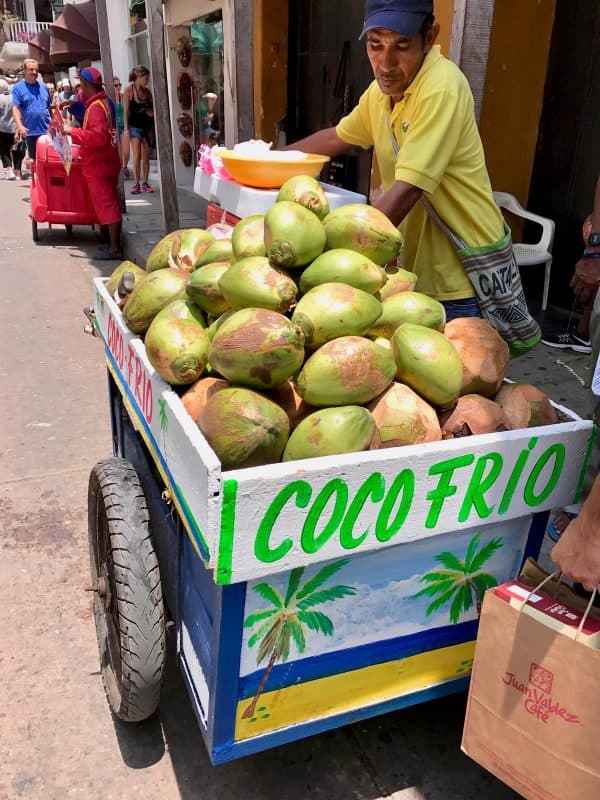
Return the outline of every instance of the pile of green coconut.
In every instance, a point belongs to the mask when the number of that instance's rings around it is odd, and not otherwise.
[[[226,469],[408,445],[556,423],[559,417],[546,395],[531,385],[503,383],[510,358],[507,344],[486,320],[463,318],[446,323],[445,308],[437,301],[417,291],[415,274],[394,266],[402,245],[400,232],[383,213],[368,205],[349,204],[330,211],[325,193],[315,179],[301,176],[285,183],[267,214],[246,217],[235,226],[177,230],[162,239],[149,255],[145,271],[128,261],[118,266],[106,285],[120,305],[127,327],[144,338],[147,355],[154,368],[181,396],[183,404]]]

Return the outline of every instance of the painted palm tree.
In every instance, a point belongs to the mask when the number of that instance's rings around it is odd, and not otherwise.
[[[479,549],[480,534],[476,534],[470,541],[464,561],[451,552],[444,552],[435,556],[435,560],[446,569],[442,571],[433,571],[426,574],[421,578],[421,582],[429,584],[415,595],[415,597],[428,596],[434,599],[427,609],[425,616],[429,617],[450,601],[450,619],[453,624],[457,624],[462,613],[472,608],[474,598],[478,616],[480,616],[483,597],[486,590],[497,585],[497,581],[491,574],[481,571],[484,565],[503,544],[502,539],[494,538]]]
[[[242,716],[246,720],[254,717],[258,700],[263,692],[275,663],[279,661],[284,662],[288,659],[292,640],[300,654],[304,652],[306,644],[306,629],[328,636],[333,634],[334,627],[330,618],[321,611],[314,610],[316,606],[356,594],[356,590],[346,585],[322,586],[347,563],[350,559],[343,559],[324,567],[301,585],[304,567],[291,570],[285,596],[268,583],[259,583],[252,589],[270,603],[271,607],[249,615],[244,622],[244,628],[256,628],[248,641],[248,647],[252,648],[260,642],[257,655],[257,665],[269,659],[253,700]]]

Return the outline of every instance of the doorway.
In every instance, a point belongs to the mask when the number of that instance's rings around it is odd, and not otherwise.
[[[591,211],[596,183],[600,173],[600,28],[600,5],[597,0],[557,0],[547,79],[529,199],[529,207],[556,221],[556,232],[550,299],[551,304],[571,312],[573,297],[569,287],[574,265],[581,255],[583,246],[581,231],[582,222]],[[541,285],[536,287],[532,295],[541,294]]]

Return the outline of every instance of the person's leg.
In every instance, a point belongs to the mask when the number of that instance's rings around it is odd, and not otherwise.
[[[88,190],[99,224],[107,229],[110,241],[108,250],[102,250],[95,254],[94,258],[98,260],[117,260],[122,258],[121,245],[121,234],[122,222],[117,185],[117,179],[103,178],[93,178],[86,178],[88,185]]]
[[[141,182],[147,184],[149,172],[149,148],[147,140],[143,139],[141,142]]]
[[[133,173],[134,187],[132,187],[132,193],[137,186],[139,192],[140,174],[141,140],[132,134],[130,129],[131,147],[133,162]]]
[[[126,174],[125,176],[129,177],[128,165],[130,157],[130,138],[128,134],[122,133],[120,138],[121,152],[121,159],[122,167]]]
[[[110,238],[110,254],[118,254],[120,258],[121,250],[121,240],[122,222],[120,219],[118,222],[112,223],[107,226]]]
[[[13,134],[6,132],[0,132],[0,157],[2,165],[6,171],[6,179],[12,179],[14,175],[12,168],[12,162],[10,152],[11,147],[13,143]]]
[[[24,153],[21,149],[17,149],[17,145],[14,145],[11,149],[11,154],[13,165],[14,172],[17,178],[21,178],[21,170],[22,162],[24,157]]]

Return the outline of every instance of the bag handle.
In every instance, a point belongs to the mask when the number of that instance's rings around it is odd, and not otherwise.
[[[531,598],[535,594],[547,583],[554,578],[558,576],[557,586],[557,590],[564,576],[562,571],[558,570],[548,575],[544,579],[538,586],[531,590],[519,608],[519,614],[521,614]],[[590,613],[598,592],[598,586],[593,591],[590,599],[578,627],[574,640],[578,641]]]

